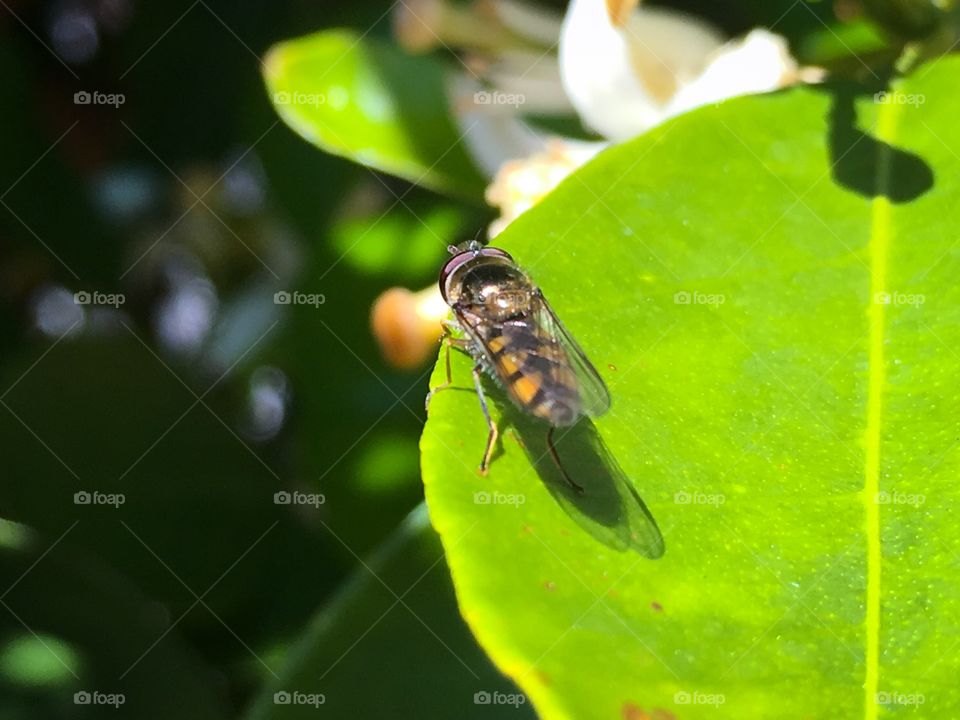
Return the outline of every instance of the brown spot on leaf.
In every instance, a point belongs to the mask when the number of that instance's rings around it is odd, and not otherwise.
[[[622,714],[623,720],[651,720],[649,715],[641,708],[632,702],[627,702],[622,707]]]
[[[676,716],[669,712],[660,708],[655,708],[649,713],[639,706],[634,703],[627,701],[622,707],[621,711],[623,720],[676,720]]]
[[[551,592],[556,590],[556,586],[555,582],[551,581],[548,581],[544,582],[544,588]]]
[[[613,364],[612,363],[608,363],[608,367],[611,371],[615,372],[617,371],[617,367]]]
[[[651,607],[654,611],[661,612],[663,611],[663,606],[659,603],[655,601],[654,601],[652,602],[651,603]]]

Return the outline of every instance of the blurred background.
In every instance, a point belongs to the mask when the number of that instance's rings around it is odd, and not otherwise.
[[[400,717],[465,717],[475,709],[466,693],[511,687],[489,666],[459,618],[439,546],[421,508],[417,450],[429,367],[398,371],[384,362],[368,327],[371,302],[391,285],[418,289],[433,283],[447,243],[476,236],[495,215],[481,203],[447,198],[318,151],[281,123],[264,88],[260,60],[272,43],[339,25],[391,40],[390,5],[382,0],[265,1],[1,0],[0,10],[0,368],[0,717],[239,717],[255,706],[263,717],[283,709],[268,701],[290,663],[306,663],[329,716],[378,717],[377,707]],[[681,0],[669,4],[709,19],[732,35],[772,23],[797,48],[817,48],[838,7],[781,0]],[[315,653],[306,658],[302,639],[313,638]],[[304,303],[284,302],[284,293],[301,293]],[[123,693],[119,711],[103,697]],[[520,718],[528,707],[503,713]]]

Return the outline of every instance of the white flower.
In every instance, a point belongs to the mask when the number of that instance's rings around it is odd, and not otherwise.
[[[518,216],[537,203],[569,174],[590,159],[607,144],[592,143],[553,138],[548,140],[544,150],[521,159],[512,160],[503,164],[486,191],[486,202],[501,209],[501,216],[489,226],[488,235],[492,238],[498,234]]]
[[[819,81],[818,70],[798,67],[782,37],[757,28],[743,38],[727,41],[719,31],[700,19],[668,10],[638,6],[636,0],[571,0],[564,19],[513,0],[481,0],[456,10],[444,0],[415,0],[420,13],[398,25],[414,26],[428,16],[436,19],[427,32],[436,44],[463,49],[466,71],[456,73],[449,85],[455,114],[467,146],[479,166],[493,179],[486,198],[502,211],[500,219],[491,226],[491,237],[550,191],[563,178],[610,143],[628,139],[692,108],[740,95],[770,91],[800,81]],[[553,138],[524,121],[523,115],[569,115],[572,109],[603,140],[593,143]],[[424,47],[407,41],[406,46]]]
[[[665,110],[679,89],[693,82],[704,70],[708,57],[723,46],[723,37],[709,25],[694,18],[661,9],[636,8],[636,3],[613,0],[571,0],[564,22],[559,47],[560,67],[564,88],[582,120],[590,127],[609,139],[620,140],[634,136],[657,124],[667,117]]]
[[[785,39],[764,29],[755,29],[742,38],[729,40],[703,20],[668,10],[638,6],[638,0],[572,0],[564,17],[518,0],[477,0],[465,6],[448,0],[407,0],[399,5],[393,24],[399,40],[406,49],[419,52],[439,47],[461,51],[462,69],[453,74],[447,84],[454,115],[473,159],[491,179],[485,199],[501,213],[487,231],[491,238],[549,193],[564,178],[610,144],[634,137],[678,114],[740,95],[771,91],[798,82],[818,82],[823,73],[815,68],[801,68],[790,53]],[[394,294],[380,308],[380,337],[390,330],[392,340],[383,340],[410,366],[430,353],[431,343],[440,333],[438,294],[427,289],[417,296]],[[592,142],[554,137],[523,120],[529,115],[569,115],[573,113],[602,139]],[[397,345],[397,338],[411,342]]]
[[[718,32],[700,20],[660,9],[639,7],[628,0],[572,0],[564,22],[560,45],[560,68],[565,90],[584,122],[611,140],[628,139],[676,115],[705,104],[714,103],[740,95],[772,91],[801,80],[818,81],[821,74],[814,69],[801,69],[790,53],[785,39],[764,29],[755,29],[743,38],[725,42]]]

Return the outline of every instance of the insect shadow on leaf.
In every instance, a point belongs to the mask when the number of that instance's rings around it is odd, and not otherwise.
[[[856,103],[858,97],[868,98],[877,103],[905,101],[889,89],[889,73],[868,85],[851,81],[841,81],[812,86],[815,90],[829,94],[832,100],[828,116],[829,128],[828,140],[830,155],[831,175],[837,184],[870,199],[885,195],[892,203],[905,203],[915,200],[933,187],[935,180],[934,172],[927,162],[915,154],[896,147],[866,132],[858,126]],[[912,107],[903,109],[916,110]]]
[[[607,447],[590,417],[582,417],[572,426],[558,429],[552,436],[562,470],[552,455],[547,439],[549,425],[520,411],[510,403],[499,401],[496,388],[491,387],[488,397],[493,398],[501,412],[501,424],[510,427],[517,436],[528,459],[546,488],[566,514],[598,541],[618,551],[633,550],[650,559],[657,559],[665,553],[665,543],[654,517],[613,455]],[[579,492],[564,478],[564,472],[583,489]]]

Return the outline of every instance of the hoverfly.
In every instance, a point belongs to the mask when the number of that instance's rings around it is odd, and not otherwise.
[[[485,371],[496,380],[519,410],[548,422],[547,447],[563,476],[573,489],[582,492],[582,488],[569,477],[561,464],[553,440],[555,428],[572,426],[582,415],[597,416],[609,409],[610,397],[604,382],[578,345],[559,320],[540,290],[506,251],[471,241],[448,248],[453,255],[442,268],[439,277],[440,294],[453,311],[456,321],[445,323],[447,349],[446,362],[446,382],[431,391],[427,397],[451,384],[449,350],[450,344],[469,353],[476,360],[473,372],[474,384],[489,430],[486,448],[480,466],[480,474],[486,474],[499,432],[490,416],[481,382],[481,373]],[[450,334],[458,328],[466,336],[460,339]]]

